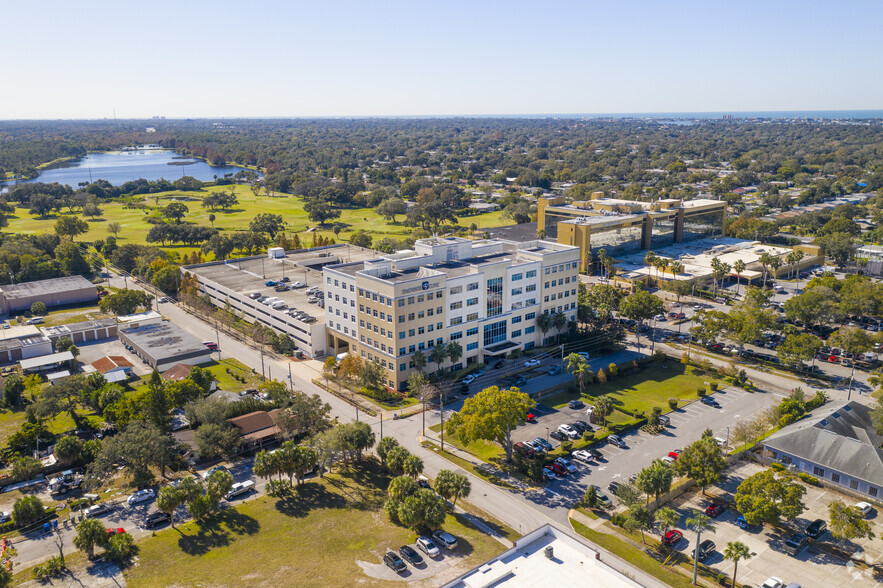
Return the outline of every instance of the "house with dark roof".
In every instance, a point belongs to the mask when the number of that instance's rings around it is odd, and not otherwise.
[[[188,378],[193,367],[192,365],[182,363],[178,363],[161,374],[163,379],[167,381],[178,381]]]
[[[269,411],[256,411],[237,417],[228,420],[228,422],[238,429],[243,443],[252,445],[261,446],[274,440],[281,435],[281,429],[275,424],[274,416],[277,410]]]
[[[785,427],[762,442],[765,455],[798,472],[806,472],[834,486],[840,486],[853,492],[877,500],[883,499],[883,448],[883,436],[878,434],[873,423],[871,407],[853,401],[845,404],[831,406],[817,410],[815,414]]]

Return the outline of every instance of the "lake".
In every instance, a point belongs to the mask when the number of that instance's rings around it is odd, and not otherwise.
[[[106,180],[113,185],[120,185],[126,182],[143,178],[151,181],[161,179],[173,181],[184,176],[191,176],[201,181],[211,181],[228,173],[236,173],[245,169],[237,166],[222,166],[212,167],[200,159],[183,158],[172,151],[153,147],[143,147],[137,149],[110,152],[92,153],[78,160],[53,165],[42,170],[37,178],[22,181],[29,183],[37,182],[66,184],[76,189],[80,182],[96,181],[100,179]],[[10,186],[19,182],[4,182],[0,185]],[[181,163],[189,163],[186,165],[177,165]]]

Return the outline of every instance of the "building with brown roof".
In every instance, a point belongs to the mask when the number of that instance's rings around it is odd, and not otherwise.
[[[238,429],[239,429],[241,438],[244,443],[261,446],[276,439],[281,433],[280,428],[276,424],[274,419],[277,409],[269,412],[265,411],[257,411],[233,418],[227,421]]]
[[[105,356],[95,361],[91,364],[99,373],[104,374],[117,370],[130,370],[135,366],[123,356]]]
[[[177,381],[182,380],[188,377],[193,366],[188,364],[179,363],[162,373],[163,379],[167,381]]]

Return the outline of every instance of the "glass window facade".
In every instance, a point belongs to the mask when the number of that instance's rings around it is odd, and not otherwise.
[[[724,214],[720,211],[712,212],[696,213],[692,214],[688,213],[685,215],[683,241],[700,238],[714,236],[720,236],[723,230]]]
[[[642,237],[643,226],[643,221],[641,220],[630,226],[616,228],[612,228],[606,231],[594,232],[590,235],[590,246],[593,257],[597,257],[599,250],[603,248],[609,255],[620,254],[628,252],[640,250]]]
[[[503,283],[503,278],[494,278],[487,281],[487,294],[486,298],[487,302],[486,306],[487,310],[486,317],[493,317],[502,314]]]
[[[507,321],[504,320],[490,324],[484,326],[484,347],[486,347],[506,340],[507,336]]]
[[[673,216],[670,218],[657,218],[652,222],[651,248],[656,249],[668,246],[674,243],[675,231],[675,217]]]

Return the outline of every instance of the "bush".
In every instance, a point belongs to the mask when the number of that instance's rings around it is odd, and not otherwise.
[[[778,472],[783,472],[787,469],[786,468],[782,463],[777,462],[773,462],[770,466],[772,469]]]
[[[572,449],[573,443],[570,441],[566,441],[561,444],[561,448],[563,452],[565,452],[569,453]]]
[[[729,579],[727,575],[723,573],[718,573],[716,577],[717,581],[720,585],[725,586],[728,584]]]
[[[137,552],[137,548],[134,542],[132,535],[128,533],[114,535],[110,540],[105,551],[105,555],[108,559],[117,563],[122,564],[130,559]]]
[[[811,475],[804,472],[799,472],[798,476],[802,481],[810,485],[815,486],[820,486],[820,483],[817,477]]]
[[[36,566],[32,569],[32,574],[34,578],[43,581],[47,580],[53,577],[60,577],[65,570],[65,566],[60,557],[54,556],[44,563],[44,564]]]
[[[595,433],[591,431],[585,431],[582,436],[583,440],[587,442],[591,442],[594,438],[595,437]]]
[[[702,387],[701,388],[697,388],[697,395],[700,397],[704,397],[706,394],[706,388]]]
[[[718,382],[714,381],[713,381],[709,383],[709,387],[711,391],[716,391],[718,388]]]
[[[44,302],[37,301],[32,304],[30,308],[31,315],[40,316],[47,314],[47,308]]]
[[[678,407],[679,402],[678,399],[674,398],[669,398],[668,401],[668,405],[671,411],[672,410],[676,410]]]
[[[40,520],[45,516],[45,510],[40,500],[36,496],[30,495],[17,499],[13,507],[12,518],[17,527],[23,527]]]

